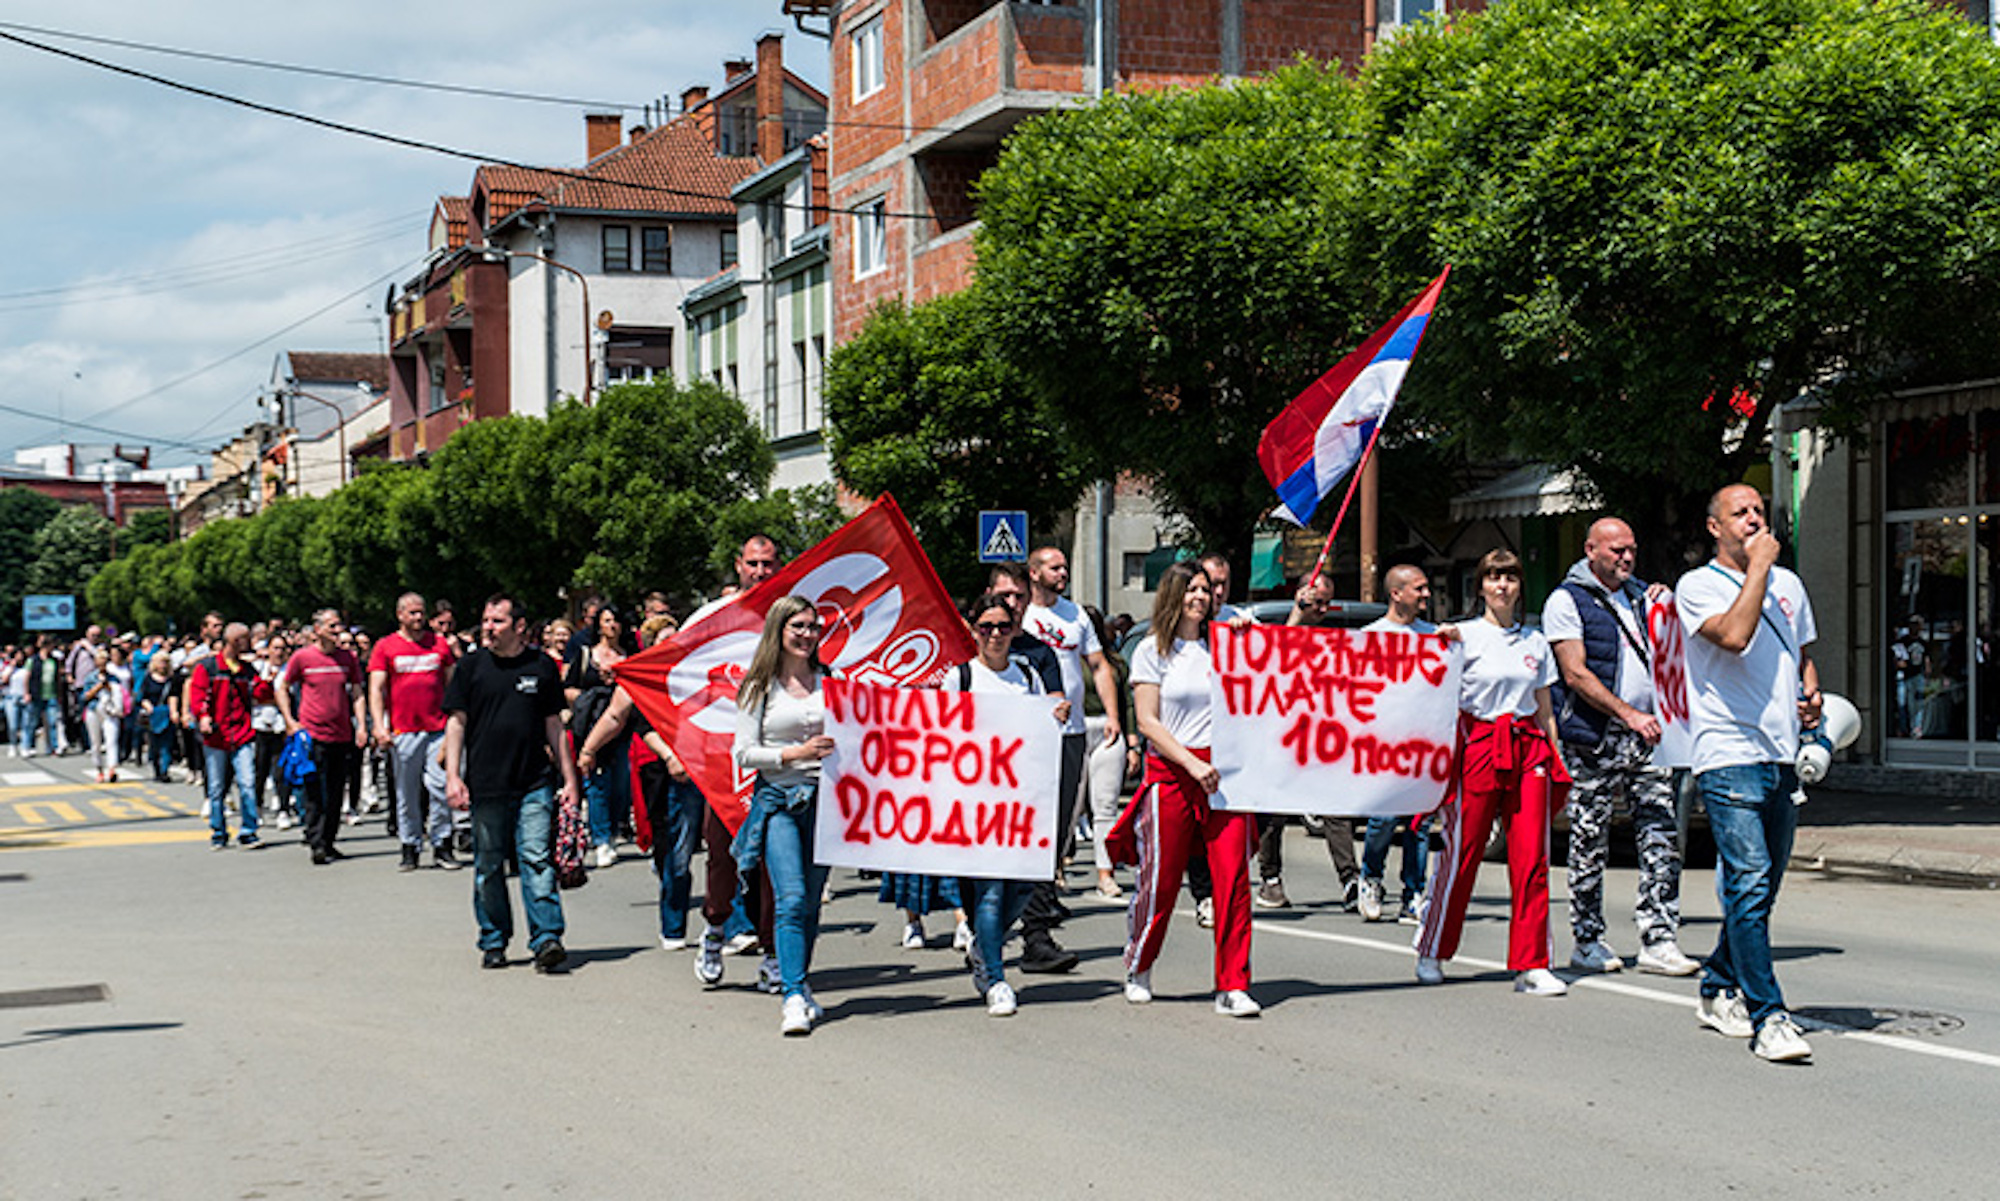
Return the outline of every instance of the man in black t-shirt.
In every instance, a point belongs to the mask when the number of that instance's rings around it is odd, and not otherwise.
[[[565,701],[556,664],[526,642],[526,625],[518,602],[502,593],[486,601],[482,619],[484,645],[461,660],[448,685],[443,706],[448,715],[445,745],[446,796],[453,809],[470,810],[474,840],[474,901],[484,968],[504,968],[514,920],[506,889],[507,852],[511,841],[517,853],[522,899],[536,971],[559,971],[567,957],[560,939],[565,930],[553,856],[558,805],[574,805],[581,794],[579,779],[559,718]],[[562,785],[554,790],[558,768]]]

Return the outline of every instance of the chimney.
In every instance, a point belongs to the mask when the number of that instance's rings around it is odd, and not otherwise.
[[[609,151],[617,148],[621,142],[622,115],[616,112],[606,113],[586,113],[584,118],[586,126],[587,161],[593,161]]]
[[[683,114],[693,111],[696,107],[705,102],[708,95],[708,89],[704,86],[696,86],[685,89],[681,95],[681,109]]]
[[[733,84],[750,73],[753,65],[749,60],[734,59],[724,61],[725,79],[725,86]]]
[[[783,123],[784,83],[781,33],[768,32],[760,36],[756,44],[757,66],[755,89],[758,124],[757,151],[759,158],[766,166],[784,156],[785,140]]]
[[[629,142],[636,142],[648,132],[648,126],[641,124],[633,124],[629,130]]]

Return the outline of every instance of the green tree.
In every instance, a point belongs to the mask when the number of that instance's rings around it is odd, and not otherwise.
[[[62,511],[62,506],[52,498],[26,487],[0,488],[0,635],[13,640],[21,634],[21,601],[25,594],[29,570],[35,557],[34,542],[36,534]]]
[[[141,509],[131,512],[126,525],[117,532],[116,550],[121,557],[145,546],[165,545],[174,539],[174,515],[168,509]]]
[[[828,365],[824,399],[834,472],[849,489],[863,496],[894,495],[947,587],[961,596],[984,583],[974,544],[981,509],[1026,509],[1039,537],[1051,534],[1061,513],[1073,505],[1086,475],[1083,458],[1069,449],[1061,423],[1026,373],[995,349],[984,288],[977,287],[911,307],[888,301],[874,312],[854,339],[836,349]]]
[[[36,532],[31,543],[32,560],[26,573],[25,588],[29,594],[83,594],[90,580],[111,558],[112,523],[93,508],[80,505],[65,507]]]
[[[1415,27],[1375,54],[1360,82],[1367,145],[1354,161],[1370,186],[1326,193],[1327,209],[1361,225],[1354,247],[1378,310],[1396,304],[1449,261],[1455,270],[1405,396],[1413,412],[1470,455],[1516,454],[1582,468],[1614,504],[1658,531],[1694,527],[1699,498],[1764,456],[1775,408],[1811,388],[1836,429],[1853,430],[1864,402],[1898,386],[1993,372],[2000,291],[2000,56],[1981,30],[1933,5],[1877,0],[1512,0],[1474,18]],[[1746,420],[1725,403],[1739,388],[1755,404]]]
[[[1087,109],[1054,113],[1021,125],[979,184],[978,278],[1002,358],[1021,367],[1047,400],[1063,438],[1097,479],[1128,471],[1148,480],[1162,506],[1189,521],[1204,542],[1246,559],[1254,525],[1275,501],[1255,462],[1255,446],[1267,420],[1388,313],[1356,302],[1363,291],[1347,271],[1353,225],[1343,217],[1342,200],[1360,184],[1348,164],[1360,145],[1353,85],[1333,67],[1300,65],[1254,83],[1116,96]]]
[[[718,512],[704,583],[711,586],[703,591],[713,593],[713,585],[735,582],[732,561],[744,542],[757,533],[772,538],[785,558],[795,557],[834,532],[846,520],[831,485],[815,485],[792,490],[781,489],[763,497],[738,501]]]

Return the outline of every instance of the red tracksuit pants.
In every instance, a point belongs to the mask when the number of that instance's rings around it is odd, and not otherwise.
[[[1430,889],[1430,901],[1417,942],[1417,954],[1445,961],[1456,953],[1476,876],[1495,821],[1503,823],[1512,905],[1509,935],[1508,970],[1518,972],[1550,965],[1548,863],[1550,813],[1565,801],[1569,779],[1544,735],[1511,721],[1484,722],[1466,718],[1461,725],[1461,775],[1455,797],[1439,811],[1444,847]]]
[[[1161,949],[1189,858],[1198,845],[1203,848],[1214,883],[1215,991],[1246,990],[1250,982],[1251,904],[1248,866],[1257,836],[1255,815],[1213,810],[1203,789],[1188,774],[1150,753],[1130,826],[1137,844],[1137,885],[1128,913],[1128,939],[1123,958],[1128,971],[1149,971]],[[1205,748],[1193,752],[1206,759]]]

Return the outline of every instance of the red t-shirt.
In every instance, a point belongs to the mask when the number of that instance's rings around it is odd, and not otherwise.
[[[351,651],[337,648],[330,653],[309,645],[294,653],[285,667],[284,686],[300,685],[295,715],[301,726],[318,742],[354,743],[353,707],[348,688],[362,682],[361,666]]]
[[[398,631],[383,638],[374,645],[368,667],[371,674],[380,671],[387,675],[389,723],[394,733],[443,731],[447,719],[442,706],[447,671],[455,660],[448,642],[425,630],[421,641],[410,639]]]

